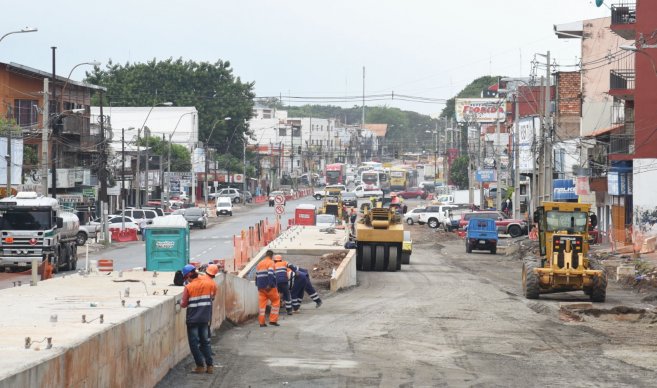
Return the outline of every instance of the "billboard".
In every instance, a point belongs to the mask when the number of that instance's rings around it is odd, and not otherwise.
[[[519,159],[519,168],[521,173],[534,173],[536,155],[538,154],[535,150],[535,145],[540,134],[540,119],[537,117],[527,117],[519,120],[518,125],[518,135],[519,141],[518,145]]]
[[[477,182],[496,182],[497,180],[496,170],[486,169],[482,169],[484,170],[477,170],[476,173],[476,178]]]
[[[493,98],[457,98],[455,101],[455,108],[456,120],[459,122],[468,122],[487,123],[499,121],[504,121],[506,116],[506,107],[505,100]]]

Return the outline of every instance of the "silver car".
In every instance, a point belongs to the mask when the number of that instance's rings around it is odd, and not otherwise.
[[[417,207],[407,212],[403,217],[405,222],[409,225],[413,225],[414,223],[418,223],[420,214],[426,212],[426,207]]]

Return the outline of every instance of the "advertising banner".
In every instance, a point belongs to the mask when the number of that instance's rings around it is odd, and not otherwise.
[[[540,133],[540,122],[538,117],[528,117],[519,120],[518,126],[518,135],[519,141],[518,145],[519,155],[519,167],[521,173],[533,173],[535,166],[535,159],[537,154],[534,150],[534,146],[537,142],[538,137]]]
[[[468,122],[487,123],[499,121],[504,121],[506,114],[506,105],[504,100],[493,98],[457,98],[455,101],[455,108],[456,118],[458,122]]]
[[[494,170],[477,170],[476,173],[476,180],[481,183],[486,182],[496,182],[497,180],[496,171]]]
[[[553,179],[553,199],[556,201],[564,201],[577,200],[578,196],[576,192],[575,182],[571,179]]]

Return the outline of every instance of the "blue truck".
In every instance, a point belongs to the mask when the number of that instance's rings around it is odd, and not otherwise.
[[[491,254],[496,254],[498,239],[498,234],[496,225],[494,220],[486,218],[471,218],[468,223],[467,228],[465,242],[466,248],[466,252],[470,253],[474,250],[489,250]]]

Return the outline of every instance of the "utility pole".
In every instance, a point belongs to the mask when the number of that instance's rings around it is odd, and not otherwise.
[[[6,176],[7,180],[6,189],[6,197],[11,197],[11,182],[12,176],[11,172],[12,168],[12,156],[11,152],[12,134],[12,128],[8,126],[7,145],[7,154],[6,158],[7,164],[7,171]]]
[[[48,78],[43,78],[43,100],[44,102],[43,107],[42,126],[41,165],[42,194],[47,197],[48,191],[48,130],[50,126],[49,109],[49,82]]]
[[[125,128],[122,128],[122,133],[121,142],[122,146],[121,161],[122,165],[121,170],[121,180],[122,184],[121,191],[121,209],[125,209],[125,153]]]
[[[520,193],[520,185],[519,162],[519,94],[519,88],[516,89],[514,112],[514,142],[513,140],[514,148],[514,184],[515,188],[513,198],[513,209],[514,219],[519,219],[520,213],[520,203],[519,199]]]
[[[204,200],[205,208],[207,211],[208,199],[208,172],[209,168],[208,163],[208,155],[209,150],[207,140],[204,146],[204,173],[205,177],[204,182]]]
[[[53,149],[51,174],[52,174],[51,181],[52,179],[52,198],[56,198],[57,184],[57,179],[56,181],[57,173],[56,169],[57,159],[57,144],[55,140],[56,136],[56,132],[52,121],[51,123],[52,129],[52,145]],[[55,108],[55,112],[53,112],[54,116],[58,114],[58,104],[56,96],[56,68],[55,70],[56,58],[55,56],[56,52],[56,47],[51,47],[52,53],[52,80],[53,90],[52,95]]]
[[[500,99],[497,107],[496,122],[496,138],[494,148],[493,146],[495,160],[496,170],[496,187],[497,185],[496,194],[495,204],[497,212],[501,210],[501,173],[500,150],[500,118],[499,112],[502,104],[504,100]],[[499,88],[499,80],[498,82],[498,90]]]
[[[99,107],[100,115],[100,143],[99,172],[98,176],[100,181],[100,186],[99,201],[107,206],[108,201],[107,194],[107,178],[106,157],[105,130],[104,126],[105,118],[103,112],[103,93],[104,92],[100,91],[99,99],[100,109]]]
[[[541,147],[536,147],[536,152],[538,152],[539,165],[535,166],[536,192],[532,192],[532,197],[535,199],[534,204],[534,209],[541,205],[544,191],[544,178],[543,180],[545,158],[544,157],[544,152],[545,148],[544,141],[544,115],[542,111],[539,117],[540,122],[539,125],[539,130],[538,145]],[[544,88],[545,82],[544,78],[542,75],[540,83],[541,87],[541,91]],[[541,102],[539,106],[539,110],[543,107],[542,96],[540,98]]]
[[[544,137],[544,161],[545,159],[544,165],[545,169],[544,176],[545,181],[544,186],[544,201],[550,201],[552,197],[553,176],[552,159],[552,139],[551,116],[551,72],[550,51],[548,51],[546,55],[546,84],[544,101],[545,105],[544,112],[545,116],[544,123],[545,128]]]

